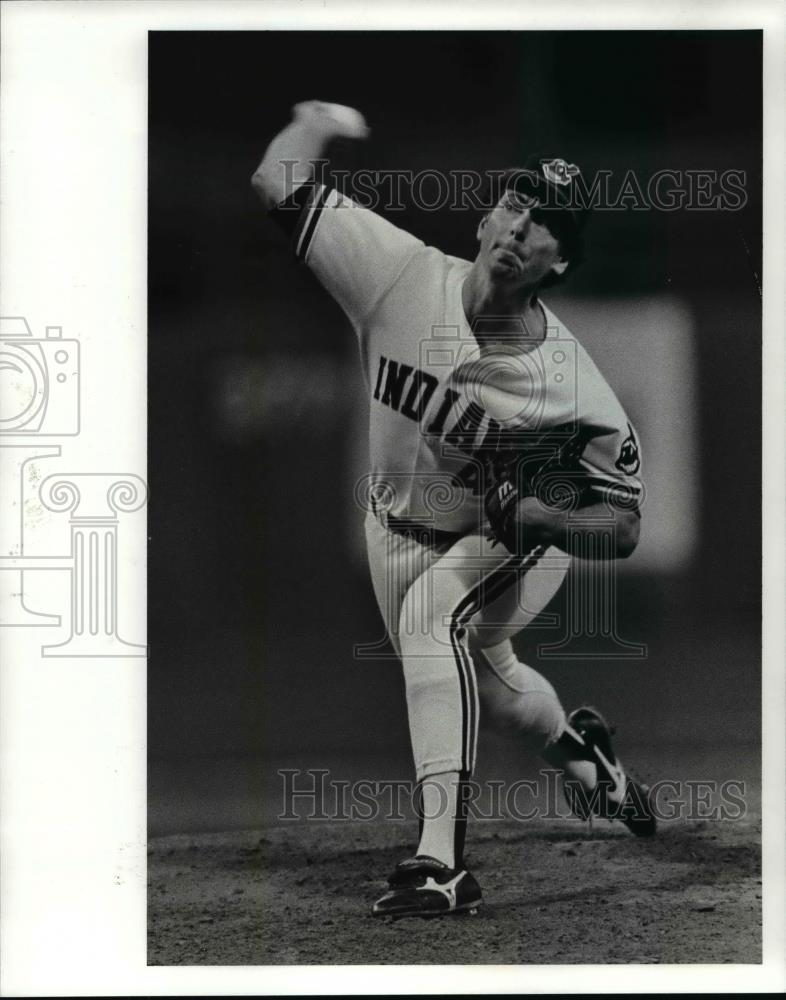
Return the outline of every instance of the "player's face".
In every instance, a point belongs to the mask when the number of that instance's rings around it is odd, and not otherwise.
[[[537,199],[507,191],[481,223],[478,232],[480,247],[479,257],[483,259],[493,280],[514,286],[535,287],[551,272],[561,273],[567,268],[567,262],[561,259],[559,242],[544,222],[544,212]]]

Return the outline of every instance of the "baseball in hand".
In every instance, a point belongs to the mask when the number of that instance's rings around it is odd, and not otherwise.
[[[313,122],[331,136],[338,136],[355,139],[364,139],[368,137],[370,131],[362,114],[353,108],[340,104],[317,101],[307,101],[297,104],[293,109],[293,116],[294,120]]]

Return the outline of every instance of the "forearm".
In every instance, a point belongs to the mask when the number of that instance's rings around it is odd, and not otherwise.
[[[583,507],[575,511],[562,511],[547,507],[534,497],[527,497],[518,503],[515,515],[517,529],[526,549],[541,545],[553,545],[565,551],[570,547],[569,537],[597,535],[599,531],[614,527],[614,547],[609,554],[611,558],[627,558],[635,549],[639,538],[640,518],[635,512],[627,510],[615,510],[603,502]]]
[[[252,186],[267,207],[271,208],[285,200],[295,188],[313,177],[315,161],[322,160],[330,140],[340,136],[356,139],[366,138],[369,131],[361,114],[353,109],[339,105],[309,100],[295,106],[293,110],[293,120],[272,140],[252,177]]]
[[[320,159],[331,137],[315,126],[313,122],[297,121],[292,122],[272,140],[262,160],[252,177],[252,185],[267,207],[273,207],[286,199],[298,185],[313,178],[314,161]]]

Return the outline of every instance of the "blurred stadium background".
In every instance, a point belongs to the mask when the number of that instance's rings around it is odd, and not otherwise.
[[[296,266],[250,190],[249,179],[270,137],[286,123],[293,102],[315,97],[360,107],[374,130],[368,145],[336,148],[334,161],[347,169],[487,169],[519,163],[531,148],[547,148],[581,164],[586,174],[602,169],[648,177],[658,170],[745,170],[748,203],[740,211],[598,211],[588,232],[588,259],[565,288],[544,297],[592,353],[640,429],[648,496],[642,545],[620,569],[620,634],[648,647],[645,659],[540,659],[538,644],[559,641],[560,624],[521,636],[518,648],[555,683],[567,707],[589,698],[618,725],[622,743],[648,778],[744,778],[753,790],[758,785],[760,706],[760,434],[761,38],[757,32],[310,33],[155,32],[149,42],[149,478],[151,483],[149,570],[149,816],[151,833],[254,826],[278,811],[277,767],[329,767],[337,778],[410,777],[401,668],[391,659],[356,662],[353,646],[378,640],[383,632],[366,569],[353,486],[365,463],[365,404],[354,336],[342,313],[305,269]],[[477,214],[470,211],[428,212],[411,204],[387,217],[449,253],[472,257]],[[481,745],[482,773],[515,774],[524,766],[511,748],[489,738]],[[564,593],[550,611],[564,612]]]

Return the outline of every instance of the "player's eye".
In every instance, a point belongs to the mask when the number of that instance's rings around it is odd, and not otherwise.
[[[538,203],[537,198],[529,196],[525,194],[517,192],[511,192],[505,196],[505,204],[509,209],[520,213],[528,209],[532,210]]]
[[[530,217],[533,224],[546,229],[555,239],[560,240],[564,238],[569,229],[569,225],[563,212],[552,209],[545,210],[539,206],[531,211]]]

